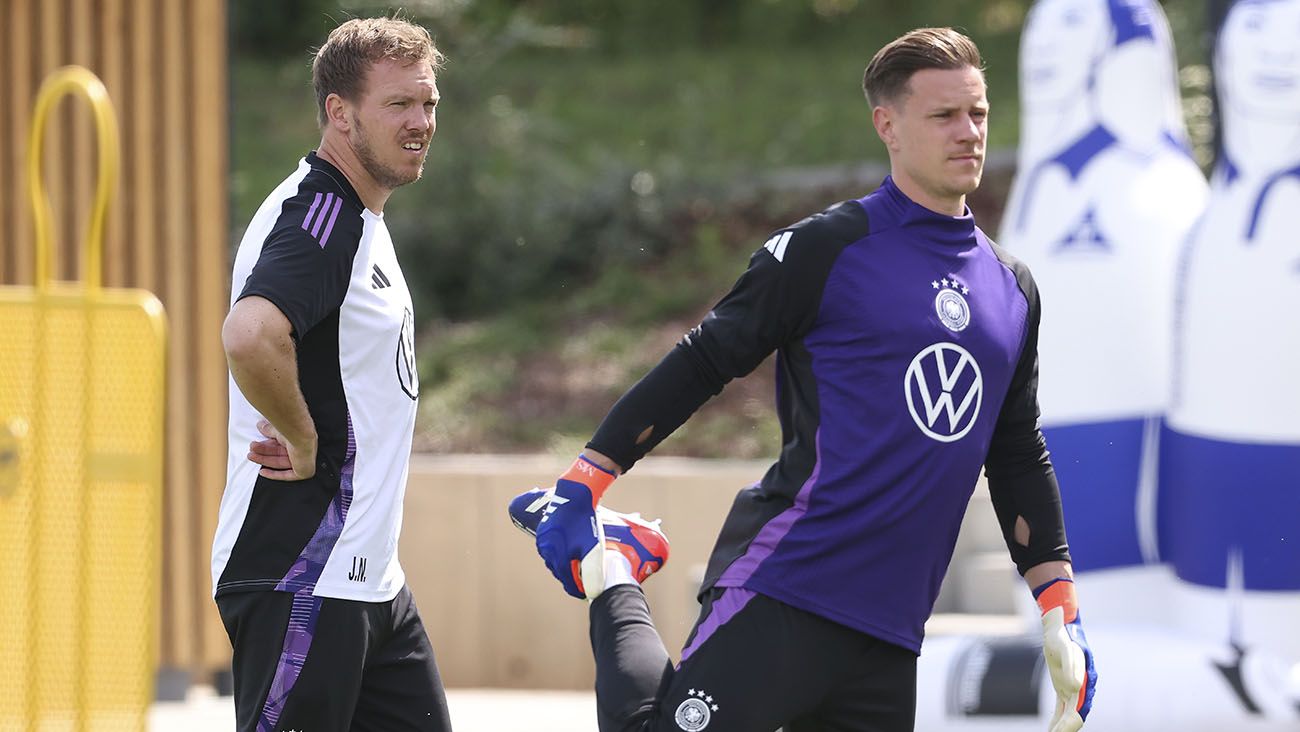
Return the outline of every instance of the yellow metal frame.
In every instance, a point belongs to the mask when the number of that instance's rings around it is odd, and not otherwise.
[[[51,224],[52,212],[41,174],[43,143],[47,119],[56,102],[68,94],[79,94],[90,104],[94,119],[98,146],[99,164],[91,216],[85,240],[85,285],[92,294],[101,288],[104,223],[117,178],[120,161],[120,143],[116,117],[107,91],[102,82],[91,72],[83,67],[68,66],[55,71],[43,84],[36,99],[28,143],[27,182],[33,209],[37,254],[35,264],[35,282],[38,289],[47,290],[50,277]]]
[[[161,553],[161,503],[163,468],[165,357],[166,325],[162,305],[153,294],[143,290],[103,289],[101,279],[105,221],[118,176],[120,147],[116,117],[105,86],[90,70],[71,65],[54,71],[45,81],[37,94],[28,141],[27,185],[33,210],[36,248],[34,287],[0,287],[0,303],[34,305],[36,328],[33,394],[45,394],[44,364],[51,349],[44,325],[55,312],[81,311],[85,320],[83,352],[91,354],[95,313],[143,313],[157,355],[139,377],[159,386],[147,420],[157,427],[158,442],[151,455],[124,460],[120,456],[92,454],[92,419],[88,413],[81,418],[83,443],[81,453],[82,498],[96,480],[123,481],[146,485],[148,515],[144,555],[152,593],[144,617],[121,618],[121,622],[148,628],[141,651],[148,654],[147,669],[156,667]],[[83,245],[83,281],[76,283],[52,282],[53,214],[41,173],[45,129],[55,104],[67,95],[80,96],[90,104],[98,143],[98,166],[93,203]],[[49,448],[41,422],[48,418],[38,406],[31,410],[29,424],[15,418],[0,435],[0,459],[12,456],[14,465],[0,464],[10,475],[28,475],[35,493],[45,489],[36,464],[25,468],[17,465],[19,456],[43,456]],[[69,590],[76,620],[75,647],[83,654],[90,642],[85,633],[96,617],[88,599],[89,564],[94,558],[85,555],[89,510],[80,511],[76,588]],[[78,661],[71,692],[76,704],[74,729],[103,728],[92,720],[85,663]],[[19,664],[31,673],[42,660],[34,612],[28,612],[29,627],[25,628],[28,660]],[[26,685],[26,700],[11,700],[25,705],[28,729],[40,729],[39,684],[33,678]],[[86,377],[80,390],[83,405],[95,404],[94,379]],[[27,587],[38,596],[37,562],[28,562]],[[146,684],[132,701],[146,706],[152,697],[152,672]],[[41,499],[32,500],[32,524],[39,525]]]

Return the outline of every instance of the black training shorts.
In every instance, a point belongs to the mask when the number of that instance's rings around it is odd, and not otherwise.
[[[233,647],[233,670],[237,728],[238,732],[279,732],[286,729],[319,732],[448,732],[450,724],[445,695],[428,638],[408,588],[404,587],[392,601],[377,603],[315,597],[308,593],[261,591],[223,594],[217,598],[217,606]]]
[[[660,696],[657,717],[649,729],[677,732],[753,732],[782,729],[786,732],[840,731],[845,732],[912,732],[914,724],[916,696],[916,655],[907,649],[883,641],[757,593],[738,588],[713,589],[666,691]]]

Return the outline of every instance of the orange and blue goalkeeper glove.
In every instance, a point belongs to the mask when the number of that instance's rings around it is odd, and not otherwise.
[[[1044,636],[1043,650],[1057,698],[1054,712],[1049,728],[1050,732],[1075,732],[1081,728],[1091,709],[1097,678],[1093,655],[1081,625],[1074,583],[1071,579],[1057,578],[1035,589],[1033,594],[1041,611]]]
[[[568,594],[578,598],[594,599],[604,588],[604,562],[605,540],[603,528],[596,516],[596,505],[616,476],[580,455],[570,468],[556,481],[554,492],[536,531],[536,546],[547,567],[561,583]]]

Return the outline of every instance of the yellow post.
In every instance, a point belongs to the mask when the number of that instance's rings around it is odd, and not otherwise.
[[[0,636],[0,697],[16,703],[0,705],[0,729],[143,730],[152,698],[159,585],[165,323],[161,304],[150,292],[103,288],[101,282],[104,223],[117,175],[119,147],[115,116],[103,83],[84,67],[66,67],[49,76],[37,95],[28,150],[28,185],[35,219],[35,287],[0,287],[0,319],[6,334],[0,341],[0,551],[24,567],[12,592],[0,593],[0,617],[10,618],[19,632]],[[94,115],[99,151],[96,191],[83,248],[83,280],[78,283],[51,282],[52,213],[40,173],[46,121],[57,100],[72,93],[87,99]]]

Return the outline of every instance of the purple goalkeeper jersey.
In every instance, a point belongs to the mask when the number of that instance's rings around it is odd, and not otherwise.
[[[968,212],[959,218],[938,214],[911,201],[887,178],[879,189],[862,199],[844,202],[771,236],[731,291],[664,361],[618,403],[589,445],[629,467],[731,378],[748,373],[773,351],[777,351],[777,409],[784,435],[781,455],[760,482],[739,492],[711,557],[704,587],[744,587],[917,652],[981,467],[988,463],[990,485],[1005,535],[1019,516],[1029,516],[1038,540],[1026,548],[1011,547],[1022,569],[1042,561],[1068,558],[1059,511],[1059,494],[1037,424],[1036,371],[1037,294],[1027,269],[990,242]],[[653,439],[635,442],[648,426]],[[1022,510],[1027,502],[1050,510]]]

